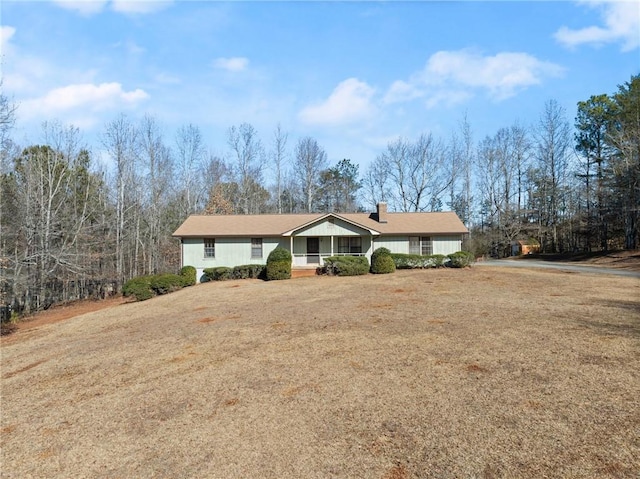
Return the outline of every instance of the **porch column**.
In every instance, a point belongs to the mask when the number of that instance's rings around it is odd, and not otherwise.
[[[334,238],[331,234],[330,239],[330,256],[334,256],[333,247],[333,240]]]
[[[370,249],[369,247],[371,254],[369,255],[369,259],[370,259],[372,254],[374,250],[374,243],[373,234],[370,234]]]
[[[293,235],[291,235],[290,238],[290,250],[292,258],[292,268],[295,264],[295,260],[293,246],[294,246]]]

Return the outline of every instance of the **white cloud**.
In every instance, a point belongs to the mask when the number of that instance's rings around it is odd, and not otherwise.
[[[249,59],[242,57],[233,57],[229,58],[221,57],[214,60],[214,65],[216,68],[226,70],[230,72],[238,72],[246,70],[249,64]]]
[[[391,85],[385,97],[385,103],[402,102],[424,97],[429,108],[441,103],[454,104],[463,102],[479,91],[487,92],[493,99],[500,100],[508,98],[529,87],[540,84],[548,77],[562,76],[563,68],[558,65],[540,60],[526,53],[516,52],[502,52],[492,56],[487,56],[473,50],[464,49],[456,51],[439,51],[429,58],[424,69],[411,76],[408,81],[398,80]]]
[[[343,81],[337,86],[326,100],[320,103],[306,107],[299,114],[300,120],[308,124],[333,125],[342,125],[347,124],[365,119],[373,114],[375,110],[372,100],[375,90],[366,83],[362,82],[355,78],[350,78]]]
[[[422,89],[418,88],[417,85],[401,80],[397,80],[392,84],[384,98],[383,103],[389,103],[406,102],[418,98],[423,97],[425,93]]]
[[[149,97],[147,93],[140,89],[125,91],[120,83],[112,82],[113,83],[89,84],[74,84],[51,90],[42,97],[25,100],[21,105],[21,114],[29,118],[41,116],[51,117],[66,116],[81,111],[86,117],[86,113],[94,113],[134,106]]]
[[[437,83],[449,84],[453,83],[461,86],[486,89],[496,98],[503,99],[514,95],[520,90],[540,83],[545,76],[558,76],[563,71],[560,66],[547,62],[542,61],[526,53],[510,52],[499,53],[493,56],[486,56],[467,50],[452,52],[441,51],[435,54],[428,61],[425,72],[427,82],[433,81]]]
[[[40,82],[45,78],[51,75],[51,71],[46,62],[42,60],[21,52],[12,42],[13,38],[16,34],[17,30],[13,27],[9,26],[0,26],[0,51],[2,55],[1,61],[4,67],[2,72],[3,88],[15,94],[30,91],[37,87]]]
[[[7,26],[0,26],[0,45],[3,52],[10,40],[14,35],[16,31],[15,27]]]
[[[561,27],[554,35],[555,39],[567,47],[573,47],[583,44],[599,44],[618,42],[622,43],[622,51],[630,51],[640,47],[640,4],[636,1],[588,1],[581,3],[586,3],[595,8],[599,8],[604,26],[589,26],[578,29],[572,29],[566,26]]]

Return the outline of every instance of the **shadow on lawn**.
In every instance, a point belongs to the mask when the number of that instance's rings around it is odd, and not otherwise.
[[[609,317],[604,320],[595,320],[587,319],[579,320],[578,324],[593,330],[598,331],[602,334],[613,335],[636,338],[640,338],[640,315],[633,317],[629,320],[617,321],[613,318]],[[640,302],[634,301],[622,301],[602,300],[597,303],[607,307],[627,309],[634,313],[640,313]]]

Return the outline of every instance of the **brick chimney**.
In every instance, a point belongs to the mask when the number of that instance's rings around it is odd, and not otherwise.
[[[377,219],[379,223],[387,223],[387,206],[386,202],[379,202],[377,205]]]

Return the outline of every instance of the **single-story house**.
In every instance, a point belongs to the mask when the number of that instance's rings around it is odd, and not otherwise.
[[[199,278],[205,268],[222,266],[231,267],[248,264],[265,264],[269,253],[279,245],[290,251],[293,258],[292,269],[315,268],[323,264],[323,258],[338,255],[364,255],[370,259],[373,251],[380,247],[385,247],[395,253],[430,254],[449,254],[460,250],[463,236],[469,232],[454,212],[404,213],[387,212],[387,204],[379,203],[375,213],[274,214],[256,215],[190,215],[173,235],[181,240],[181,264],[195,266]]]

